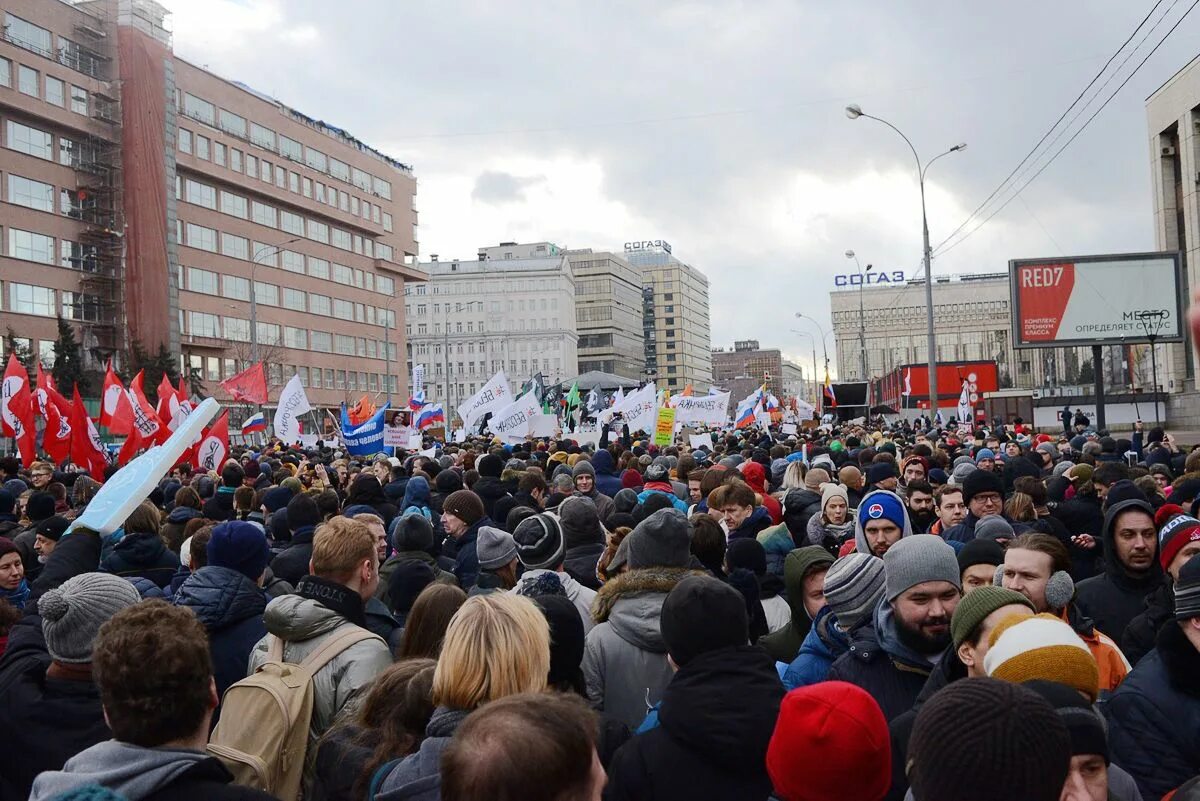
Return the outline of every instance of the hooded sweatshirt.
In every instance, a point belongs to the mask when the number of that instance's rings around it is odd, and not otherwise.
[[[769,513],[772,524],[777,525],[783,521],[782,507],[777,499],[769,494],[765,485],[766,479],[766,470],[761,464],[752,461],[746,464],[742,471],[743,478],[748,486],[762,498],[762,506]]]
[[[904,511],[904,523],[902,527],[901,538],[910,536],[914,534],[904,503],[897,494],[886,490],[874,490],[863,497],[859,510],[869,508],[872,497],[880,495],[890,496],[896,500]],[[855,550],[859,553],[872,554],[860,517],[856,514],[854,520],[854,530]]]
[[[1145,610],[1147,598],[1163,585],[1165,577],[1156,553],[1149,569],[1140,573],[1133,572],[1120,561],[1115,543],[1115,521],[1120,514],[1131,509],[1140,509],[1153,518],[1153,508],[1148,504],[1135,498],[1116,503],[1105,512],[1102,537],[1104,572],[1080,582],[1077,587],[1075,601],[1081,612],[1092,620],[1096,628],[1119,643],[1131,621]]]
[[[597,491],[613,498],[623,488],[620,476],[616,473],[614,460],[609,450],[601,448],[591,457],[591,463],[595,473],[595,480]]]
[[[811,627],[812,623],[803,604],[803,587],[805,577],[814,570],[827,568],[834,562],[832,557],[809,550],[795,549],[784,558],[783,579],[787,600],[791,610],[791,619],[789,625],[758,640],[758,645],[764,648],[775,661],[789,663],[794,660]]]
[[[146,748],[109,739],[87,749],[67,761],[62,771],[47,771],[38,776],[33,786],[29,801],[43,801],[90,784],[98,784],[116,793],[128,801],[138,801],[162,789],[199,764],[213,759],[204,753],[195,751]]]

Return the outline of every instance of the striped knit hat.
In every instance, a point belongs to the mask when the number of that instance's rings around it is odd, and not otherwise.
[[[989,649],[983,662],[988,676],[1015,683],[1041,679],[1060,683],[1078,690],[1094,702],[1099,694],[1099,670],[1095,659],[1084,642],[1067,623],[1054,615],[1042,613],[1031,617],[1011,616],[1000,622],[989,637]]]
[[[825,574],[823,589],[826,603],[831,607],[839,626],[848,633],[863,623],[870,623],[875,609],[885,594],[885,573],[883,560],[870,554],[855,552],[836,560]]]
[[[1200,557],[1193,557],[1182,568],[1179,579],[1174,588],[1175,608],[1175,620],[1186,620],[1191,618],[1200,617]]]

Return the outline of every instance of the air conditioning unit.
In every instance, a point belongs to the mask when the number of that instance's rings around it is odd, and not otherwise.
[[[1176,155],[1176,147],[1169,145],[1161,147],[1161,153],[1162,157],[1171,157]]]

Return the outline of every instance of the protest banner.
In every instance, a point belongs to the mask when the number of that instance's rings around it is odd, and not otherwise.
[[[660,447],[665,447],[671,445],[673,441],[673,433],[677,409],[664,407],[657,410],[657,417],[655,427],[654,440],[654,444]]]

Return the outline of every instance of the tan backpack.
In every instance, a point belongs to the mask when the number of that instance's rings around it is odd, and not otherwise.
[[[261,790],[286,801],[300,798],[314,699],[313,678],[327,663],[358,642],[379,638],[368,630],[354,626],[330,637],[298,665],[283,661],[283,640],[270,634],[267,659],[253,674],[230,686],[223,697],[220,719],[210,738],[207,751],[219,759],[233,775],[236,784]]]

